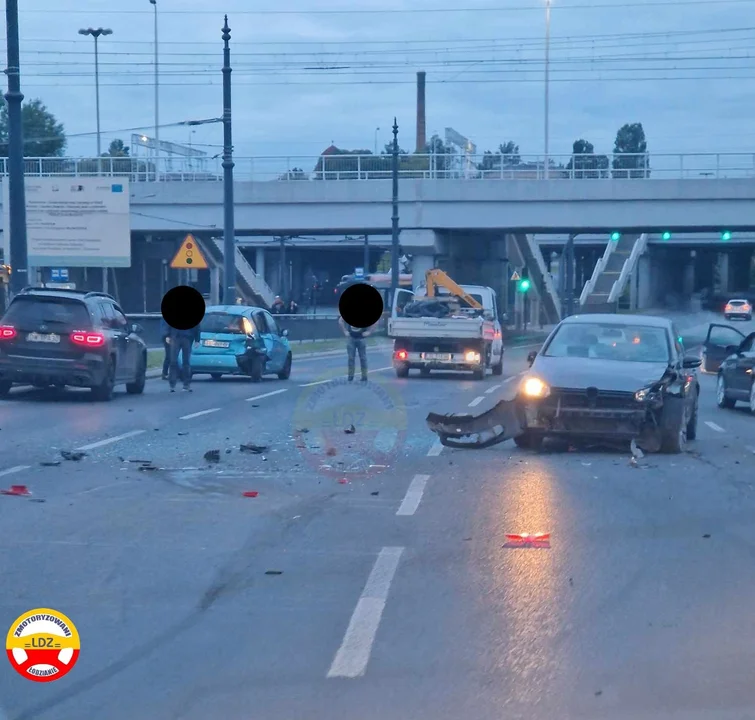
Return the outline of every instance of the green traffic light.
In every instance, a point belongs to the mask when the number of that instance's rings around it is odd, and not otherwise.
[[[721,238],[723,241],[727,241],[731,240],[733,234],[729,231],[723,231],[721,234]]]
[[[671,233],[667,231],[662,233],[662,240],[667,241],[671,239]]]
[[[522,292],[526,292],[530,289],[531,285],[530,281],[527,279],[522,279],[520,282],[519,286],[519,290]]]
[[[611,240],[615,242],[619,240],[621,236],[622,235],[618,232],[613,232],[610,237]]]

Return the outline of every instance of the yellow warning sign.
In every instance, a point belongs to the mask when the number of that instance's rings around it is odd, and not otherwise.
[[[521,279],[519,273],[515,270],[512,275],[511,278],[512,281],[517,281]]]
[[[170,264],[170,267],[174,269],[208,269],[208,265],[204,256],[200,249],[198,244],[193,235],[188,234]]]

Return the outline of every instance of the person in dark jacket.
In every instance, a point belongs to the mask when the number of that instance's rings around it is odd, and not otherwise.
[[[191,370],[190,363],[192,346],[199,343],[201,333],[199,325],[193,328],[186,330],[178,330],[174,328],[170,328],[169,342],[171,350],[170,355],[169,380],[170,390],[174,392],[179,373],[178,362],[178,355],[181,354],[181,377],[184,391],[191,391]]]
[[[288,310],[288,314],[297,314],[298,310],[298,304],[294,301],[296,300],[291,299],[289,303]]]
[[[170,365],[170,346],[169,339],[171,328],[164,319],[161,319],[160,326],[160,334],[164,349],[164,359],[162,369],[162,380],[168,380],[168,376]]]

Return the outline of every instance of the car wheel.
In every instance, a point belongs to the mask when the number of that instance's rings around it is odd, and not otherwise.
[[[693,407],[692,416],[689,421],[687,425],[686,434],[688,440],[696,440],[696,435],[698,419],[698,399],[696,396],[694,408]]]
[[[677,425],[664,430],[661,442],[661,450],[665,453],[677,454],[683,452],[686,447],[688,438],[687,433],[687,428],[688,424],[683,417]]]
[[[544,439],[542,435],[528,431],[524,431],[521,435],[515,436],[514,441],[516,446],[522,449],[532,450],[536,451],[540,449],[543,443]]]
[[[395,369],[397,377],[402,378],[407,378],[409,374],[409,367],[406,365],[397,365]]]
[[[108,401],[112,400],[115,383],[115,364],[112,359],[108,359],[105,370],[105,375],[101,384],[91,388],[92,393],[96,401]]]
[[[0,397],[6,397],[8,394],[12,386],[12,381],[0,381]]]
[[[292,356],[289,352],[283,367],[281,371],[277,374],[279,379],[284,380],[288,379],[290,376],[292,364]]]
[[[728,396],[727,393],[726,382],[723,375],[719,374],[718,376],[716,390],[716,400],[719,407],[726,409],[732,409],[735,407],[736,401]]]
[[[755,415],[755,381],[753,381],[751,385],[749,397],[749,402],[750,412]]]
[[[496,364],[492,366],[492,374],[495,376],[501,376],[503,373],[503,355],[502,353],[500,361]]]
[[[131,383],[127,383],[126,386],[127,393],[132,394],[142,394],[146,383],[146,358],[143,356],[140,362],[135,380]]]
[[[211,373],[210,375],[212,379],[216,381],[221,379],[222,377],[222,373]]]

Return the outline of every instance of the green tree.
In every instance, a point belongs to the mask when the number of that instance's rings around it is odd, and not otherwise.
[[[110,144],[107,152],[103,153],[103,157],[129,157],[129,148],[125,146],[123,140],[119,139],[114,139]]]
[[[588,141],[580,138],[573,143],[572,157],[565,168],[570,171],[569,175],[579,179],[607,177],[609,164],[608,158],[604,155],[595,155],[593,144]]]
[[[22,104],[22,121],[25,157],[59,157],[63,155],[67,142],[63,124],[58,122],[55,117],[39,99],[34,99]],[[8,146],[9,132],[7,103],[3,103],[0,109],[0,157],[8,157]]]
[[[391,271],[391,264],[392,256],[390,251],[385,251],[382,255],[377,265],[376,270],[377,273],[386,273]]]
[[[650,172],[646,138],[643,127],[641,123],[624,124],[617,132],[614,146],[613,173],[614,178],[639,178],[648,177]]]
[[[518,144],[513,141],[509,141],[500,144],[498,150],[494,153],[486,150],[483,154],[482,160],[477,166],[478,170],[488,173],[500,172],[502,168],[510,168],[518,166],[521,162],[521,158]]]

